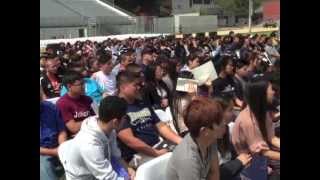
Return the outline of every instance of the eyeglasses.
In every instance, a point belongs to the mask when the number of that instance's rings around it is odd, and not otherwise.
[[[73,84],[73,86],[82,86],[86,83],[83,82],[81,82],[77,84]]]

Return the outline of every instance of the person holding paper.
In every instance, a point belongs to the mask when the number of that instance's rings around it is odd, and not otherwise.
[[[173,98],[171,106],[172,107],[173,121],[176,128],[176,129],[180,135],[180,136],[184,137],[188,132],[188,129],[184,122],[183,113],[185,109],[191,101],[193,97],[195,97],[197,90],[196,88],[191,89],[183,88],[180,89],[178,86],[180,85],[178,81],[175,89],[177,90],[173,93]],[[187,71],[183,71],[178,74],[178,80],[179,82],[179,78],[183,78],[187,80],[191,80],[193,79],[193,75],[191,72]],[[188,84],[182,84],[182,86],[188,86]]]
[[[186,64],[180,69],[180,73],[182,71],[190,71],[195,68],[199,66],[200,65],[200,61],[199,56],[200,51],[194,51],[196,52],[191,52],[189,56],[187,58],[187,64]]]

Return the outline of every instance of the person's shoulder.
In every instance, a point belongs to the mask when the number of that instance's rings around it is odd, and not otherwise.
[[[85,101],[88,102],[90,102],[91,104],[92,100],[89,96],[85,95],[81,95],[80,98]]]
[[[195,149],[192,147],[187,142],[183,142],[183,141],[178,145],[177,145],[172,154],[172,163],[176,165],[177,166],[184,166],[185,168],[185,165],[189,167],[194,165],[198,163],[198,161]]]
[[[137,99],[132,103],[130,105],[128,102],[128,111],[132,108],[143,106],[145,105],[144,101]]]
[[[222,81],[223,83],[223,79],[220,77],[219,77],[212,81],[213,82],[211,83],[216,85],[221,83]]]
[[[84,78],[86,84],[93,85],[98,85],[96,81],[94,79],[88,78]]]
[[[71,97],[70,99],[67,93],[66,94],[62,96],[57,100],[56,105],[58,107],[64,106],[68,104],[69,101],[70,103],[71,99]]]
[[[98,71],[94,73],[93,73],[91,77],[94,78],[101,77],[102,73],[102,71]]]
[[[67,92],[66,94],[62,96],[58,99],[57,103],[62,102],[63,102],[69,99],[68,96]]]
[[[56,110],[56,105],[55,105],[52,103],[48,101],[45,100],[41,102],[40,105],[45,108],[51,110]]]
[[[235,123],[237,123],[242,126],[247,126],[248,124],[252,124],[252,122],[253,118],[252,120],[253,114],[252,117],[248,108],[246,108],[242,110],[239,114],[235,121]]]

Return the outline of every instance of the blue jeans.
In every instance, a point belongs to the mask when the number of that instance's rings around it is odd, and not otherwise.
[[[41,155],[40,156],[40,180],[58,180],[59,177],[57,172],[57,168],[59,165],[59,159],[56,157]]]

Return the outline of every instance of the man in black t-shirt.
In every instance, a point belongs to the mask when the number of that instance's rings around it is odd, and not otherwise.
[[[234,66],[233,62],[232,57],[226,56],[224,57],[223,57],[219,65],[218,71],[219,73],[219,77],[212,82],[212,97],[216,97],[218,96],[222,97],[227,95],[228,96],[234,96],[235,90],[235,86],[233,78],[234,70]]]
[[[132,166],[136,167],[149,160],[155,157],[159,156],[168,152],[166,149],[161,149],[159,150],[156,148],[157,144],[162,144],[159,140],[160,135],[164,138],[176,144],[180,143],[181,139],[178,135],[173,132],[166,124],[160,121],[158,117],[152,109],[142,101],[137,100],[141,84],[141,79],[128,72],[120,72],[117,77],[117,84],[119,91],[119,97],[123,98],[127,101],[128,105],[127,114],[123,122],[118,130],[118,135],[120,148],[122,152],[122,157]]]

